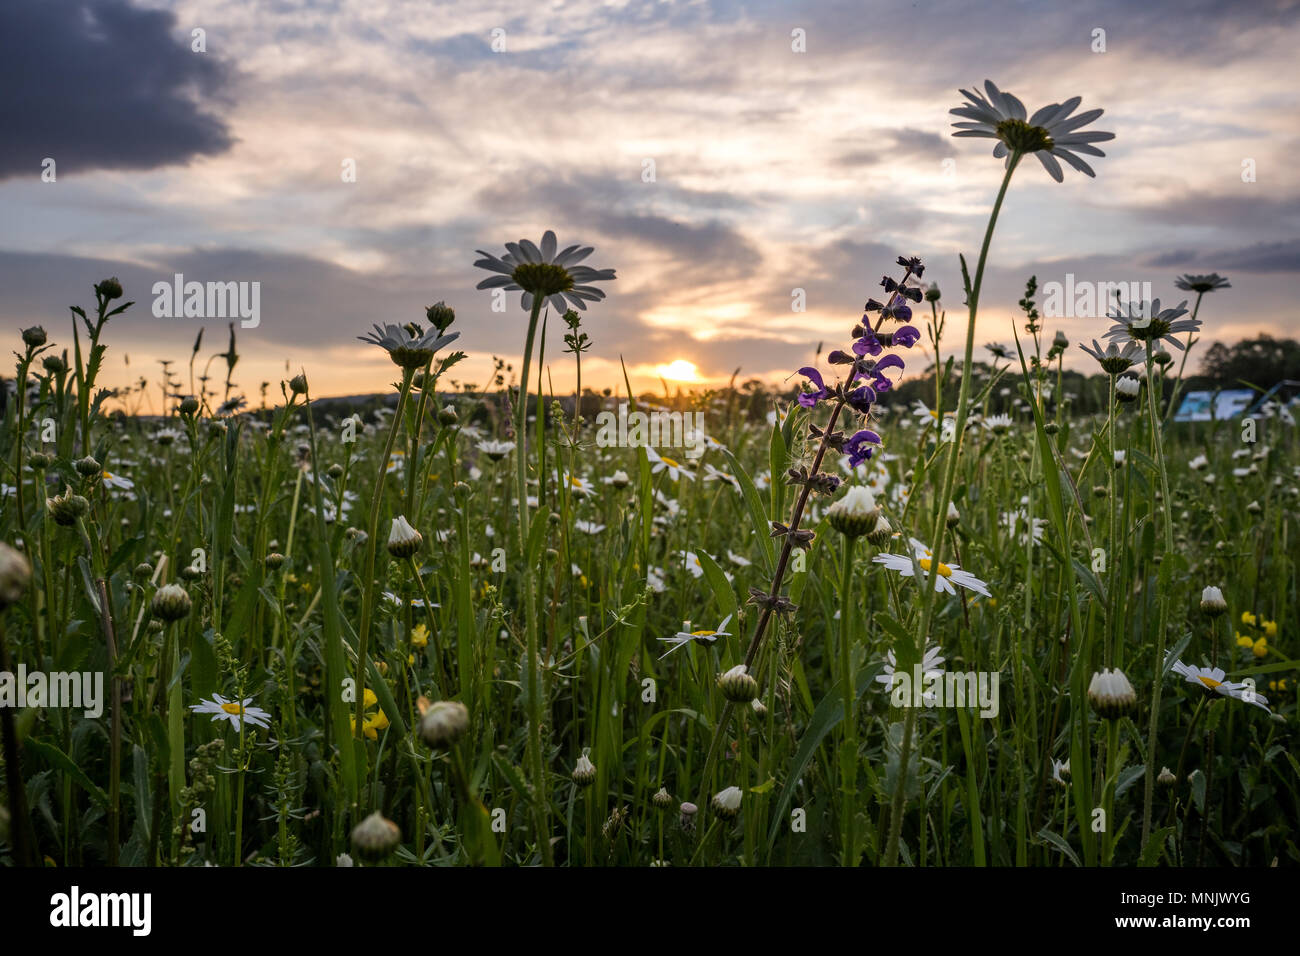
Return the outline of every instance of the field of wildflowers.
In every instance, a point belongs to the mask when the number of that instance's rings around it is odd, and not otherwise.
[[[906,255],[862,269],[884,274],[833,349],[792,371],[786,391],[704,390],[685,397],[581,394],[581,360],[599,344],[599,305],[618,280],[596,250],[545,235],[465,258],[467,283],[520,295],[522,354],[485,392],[447,390],[462,319],[442,303],[357,334],[393,359],[394,393],[355,412],[313,400],[310,369],[252,408],[238,392],[233,328],[223,381],[167,370],[165,417],[143,417],[97,383],[115,320],[133,305],[117,279],[102,280],[66,329],[24,328],[0,446],[0,718],[3,735],[0,864],[24,866],[884,865],[1263,866],[1299,864],[1300,768],[1295,755],[1299,445],[1292,408],[1271,402],[1235,420],[1174,423],[1186,355],[1232,290],[1217,274],[1171,280],[1185,300],[1113,301],[1092,342],[1072,343],[1046,326],[1030,279],[1012,342],[976,356],[975,327],[999,213],[1023,161],[1034,158],[1054,180],[1091,171],[1107,139],[1077,97],[1033,111],[989,82],[955,109],[957,136],[990,139],[1006,171],[958,297],[926,283],[926,263]],[[1063,358],[1077,347],[1094,363],[1087,405],[1061,387]],[[579,396],[551,394],[544,368],[562,361],[576,365]],[[924,379],[933,401],[893,402],[902,378]],[[637,427],[683,425],[673,444],[638,440]],[[911,356],[923,339],[940,359],[927,368]],[[636,423],[607,441],[614,415]]]

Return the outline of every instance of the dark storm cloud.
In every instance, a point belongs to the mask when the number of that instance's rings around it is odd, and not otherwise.
[[[1256,243],[1246,247],[1227,250],[1208,251],[1202,250],[1179,250],[1146,259],[1146,264],[1155,267],[1164,267],[1223,271],[1232,270],[1251,273],[1275,273],[1300,272],[1300,238],[1286,241]]]
[[[204,107],[223,92],[229,73],[213,53],[194,53],[178,32],[174,13],[139,9],[124,0],[5,0],[0,5],[0,103],[0,179],[21,175],[39,176],[43,158],[54,158],[60,174],[94,169],[150,169],[224,151],[233,144],[227,126]]]

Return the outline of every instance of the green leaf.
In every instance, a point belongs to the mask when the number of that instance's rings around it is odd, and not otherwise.
[[[738,603],[734,589],[722,570],[708,553],[700,549],[697,554],[705,575],[718,603],[720,615],[724,617],[734,617],[738,609]]]

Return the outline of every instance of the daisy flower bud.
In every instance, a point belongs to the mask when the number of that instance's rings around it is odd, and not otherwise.
[[[949,528],[954,528],[961,522],[960,513],[953,502],[949,500],[946,517],[946,523]]]
[[[186,590],[179,585],[173,583],[163,586],[154,594],[151,604],[151,611],[154,617],[168,623],[178,621],[189,615],[192,607],[192,601]]]
[[[1118,400],[1125,403],[1136,401],[1140,394],[1141,382],[1134,376],[1121,376],[1115,380],[1116,395]]]
[[[21,336],[24,344],[31,348],[38,348],[46,343],[47,337],[46,331],[41,326],[34,326],[21,331]]]
[[[438,413],[438,421],[444,426],[451,426],[457,424],[459,420],[455,407],[446,404]]]
[[[394,557],[401,559],[413,557],[420,549],[423,543],[422,535],[411,526],[404,516],[399,516],[393,519],[387,546],[389,553]]]
[[[669,807],[672,803],[672,798],[666,788],[661,787],[652,797],[652,802],[655,807],[661,810]]]
[[[74,461],[74,466],[77,471],[82,477],[89,478],[93,477],[102,473],[103,469],[100,463],[92,456],[87,456]]]
[[[308,382],[305,373],[300,373],[289,380],[289,386],[291,393],[297,395],[306,394],[308,390]]]
[[[272,552],[267,554],[264,560],[265,567],[270,570],[275,570],[281,567],[285,560],[284,555],[277,552]]]
[[[578,759],[572,772],[573,782],[580,787],[587,787],[594,783],[596,776],[596,768],[584,752]]]
[[[367,817],[352,830],[351,837],[353,848],[358,856],[370,862],[377,862],[382,860],[394,850],[400,841],[400,831],[397,825],[376,811]]]
[[[849,538],[856,538],[870,532],[880,513],[880,509],[871,491],[863,486],[854,486],[849,488],[846,494],[828,507],[825,515],[834,529]]]
[[[192,396],[188,396],[179,403],[178,410],[184,416],[192,416],[199,411],[200,405],[198,399]]]
[[[0,541],[0,610],[18,602],[26,590],[31,578],[31,567],[26,555],[5,543]]]
[[[743,794],[737,786],[730,786],[716,794],[711,801],[710,807],[718,816],[728,820],[733,819],[738,815]]]
[[[893,529],[891,525],[885,517],[881,515],[876,520],[873,527],[867,534],[868,541],[874,546],[881,547],[885,545],[891,538],[893,533]]]
[[[696,824],[696,817],[698,812],[698,808],[694,803],[688,802],[683,802],[679,808],[679,824],[684,833],[689,834],[694,832]]]
[[[437,701],[428,707],[418,724],[418,733],[427,746],[434,750],[444,750],[456,743],[469,727],[469,716],[467,708],[462,703],[455,701]]]
[[[1208,586],[1203,589],[1200,605],[1201,612],[1210,617],[1217,617],[1227,612],[1227,605],[1220,588],[1213,586]]]
[[[1115,719],[1132,712],[1137,702],[1136,692],[1128,679],[1120,669],[1104,669],[1093,674],[1088,690],[1088,696],[1094,710],[1102,717],[1108,719]]]
[[[739,664],[717,677],[717,685],[727,700],[736,703],[748,703],[756,698],[759,690],[757,682],[748,672],[747,665]]]
[[[1167,766],[1163,766],[1157,778],[1157,782],[1163,786],[1170,787],[1174,785],[1177,781],[1176,777]]]

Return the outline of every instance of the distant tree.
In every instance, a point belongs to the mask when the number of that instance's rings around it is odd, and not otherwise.
[[[1201,362],[1200,373],[1193,381],[1206,387],[1230,387],[1244,381],[1266,389],[1282,379],[1300,380],[1300,343],[1293,339],[1276,339],[1264,333],[1254,338],[1240,341],[1230,346],[1215,341],[1206,351]]]

